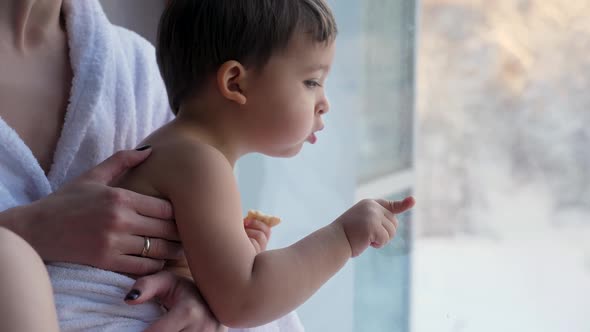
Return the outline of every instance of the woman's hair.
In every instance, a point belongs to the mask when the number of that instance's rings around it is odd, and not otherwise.
[[[245,66],[263,67],[274,52],[285,49],[295,31],[306,33],[313,41],[329,43],[335,39],[337,32],[337,26],[333,15],[325,0],[172,0],[161,18],[158,31],[157,56],[158,63],[167,91],[172,110],[176,114],[182,101],[189,95],[198,91],[211,74],[215,73],[224,62],[231,60],[239,61]]]

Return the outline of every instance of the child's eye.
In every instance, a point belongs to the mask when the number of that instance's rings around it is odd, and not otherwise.
[[[303,83],[309,88],[322,87],[322,86],[319,82],[312,80],[308,80]]]

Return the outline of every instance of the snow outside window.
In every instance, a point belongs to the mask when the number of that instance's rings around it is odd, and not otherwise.
[[[590,330],[590,79],[590,2],[586,0],[494,0],[422,0],[419,9],[421,18],[418,55],[417,116],[419,124],[416,165],[416,191],[418,199],[412,266],[412,331],[417,332],[586,332]]]

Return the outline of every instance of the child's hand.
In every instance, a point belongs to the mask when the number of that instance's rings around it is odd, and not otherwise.
[[[358,256],[370,245],[376,248],[380,248],[387,244],[394,236],[398,225],[398,221],[395,215],[402,213],[413,207],[415,203],[414,198],[410,196],[401,201],[389,201],[381,199],[377,200],[363,200],[351,208],[338,218],[335,222],[340,224],[346,235],[350,245],[352,253],[352,258]]]
[[[271,234],[271,228],[265,223],[259,220],[253,219],[244,219],[244,224],[245,230],[253,245],[255,249],[257,254],[261,252],[266,250],[266,247]]]

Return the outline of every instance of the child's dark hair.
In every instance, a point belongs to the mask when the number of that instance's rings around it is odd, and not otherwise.
[[[335,39],[337,32],[337,26],[333,15],[325,0],[172,0],[161,18],[158,31],[157,60],[167,91],[172,110],[176,114],[182,101],[190,94],[198,91],[209,76],[215,73],[225,61],[236,60],[247,66],[261,67],[266,64],[273,52],[284,49],[296,30],[307,33],[313,41],[329,43]]]

